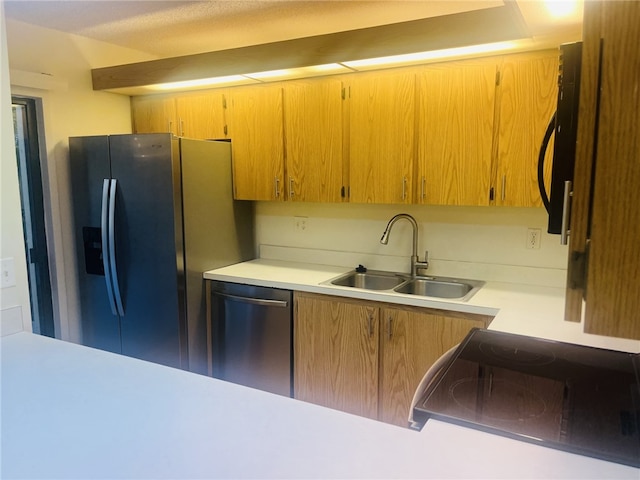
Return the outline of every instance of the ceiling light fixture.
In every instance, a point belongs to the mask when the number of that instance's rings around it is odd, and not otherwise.
[[[496,43],[484,44],[414,53],[394,56],[342,62],[341,63],[355,70],[361,70],[374,69],[424,63],[433,60],[454,58],[512,49],[516,46],[516,42],[498,42]]]
[[[577,12],[578,6],[578,0],[545,0],[545,5],[547,10],[552,17],[557,18],[565,18],[573,15]]]

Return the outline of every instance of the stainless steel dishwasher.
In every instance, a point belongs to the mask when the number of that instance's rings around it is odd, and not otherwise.
[[[293,391],[292,304],[292,291],[286,290],[217,281],[210,281],[211,301],[211,341],[210,356],[212,377],[290,397]]]

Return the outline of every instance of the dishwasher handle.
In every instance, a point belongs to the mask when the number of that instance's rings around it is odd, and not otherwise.
[[[288,302],[281,300],[272,300],[260,298],[247,297],[241,296],[218,292],[214,292],[214,295],[233,301],[241,303],[245,303],[255,305],[286,308],[288,307]]]

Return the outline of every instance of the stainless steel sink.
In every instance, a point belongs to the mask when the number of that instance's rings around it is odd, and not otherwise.
[[[414,278],[407,274],[369,270],[365,272],[352,271],[322,283],[328,285],[356,288],[367,290],[385,291],[387,293],[392,293],[459,300],[466,301],[470,298],[486,283],[482,281],[446,277],[420,276]]]
[[[457,299],[461,299],[465,300],[471,297],[485,283],[480,281],[467,280],[439,277],[431,277],[421,278],[417,277],[406,282],[398,286],[393,290],[399,293],[442,298]]]
[[[330,281],[330,284],[340,286],[350,287],[371,290],[389,290],[405,282],[406,278],[394,273],[373,271],[361,272],[353,271],[339,277]]]

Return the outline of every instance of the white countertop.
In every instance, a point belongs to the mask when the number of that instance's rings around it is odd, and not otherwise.
[[[1,478],[62,478],[180,478],[388,478],[548,478],[639,479],[640,470],[430,420],[420,433],[199,375],[21,331],[1,338],[2,421],[1,426]]]
[[[597,347],[636,353],[640,352],[640,341],[585,334],[581,323],[563,321],[565,292],[563,288],[535,286],[511,283],[487,282],[468,302],[424,298],[413,295],[405,295],[322,284],[348,271],[348,268],[271,260],[257,259],[205,272],[203,277],[208,279],[301,291],[433,308],[491,315],[496,315],[489,328],[490,329]]]

